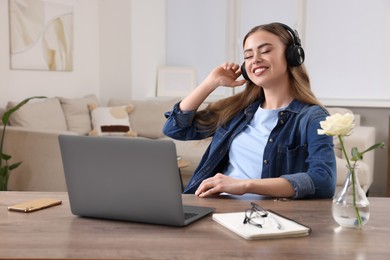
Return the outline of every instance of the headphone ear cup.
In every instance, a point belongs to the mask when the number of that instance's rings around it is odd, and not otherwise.
[[[291,66],[296,67],[294,66],[299,66],[304,63],[305,55],[303,48],[301,46],[297,45],[292,45],[294,46],[289,46],[286,50],[286,57],[287,63]]]
[[[251,81],[249,78],[245,68],[245,61],[241,66],[241,72],[244,79],[248,81]]]

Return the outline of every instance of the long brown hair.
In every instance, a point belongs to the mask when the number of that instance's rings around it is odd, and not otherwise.
[[[240,111],[244,109],[252,103],[260,98],[264,98],[264,92],[262,86],[257,86],[251,82],[247,82],[245,89],[241,92],[227,98],[211,103],[203,110],[197,111],[195,118],[195,123],[199,125],[202,129],[209,131],[214,131],[216,128],[225,124],[230,120]],[[311,90],[309,77],[304,64],[296,67],[288,66],[287,69],[291,85],[290,92],[293,98],[305,103],[315,105],[321,105]],[[254,33],[261,30],[269,32],[279,37],[281,41],[286,47],[294,44],[293,39],[290,33],[278,23],[271,23],[269,24],[259,25],[250,30],[244,38],[243,41],[243,47],[248,37]]]

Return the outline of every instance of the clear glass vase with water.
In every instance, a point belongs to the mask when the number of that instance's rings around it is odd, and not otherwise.
[[[340,226],[350,228],[360,228],[368,222],[370,215],[369,205],[369,201],[364,191],[361,187],[359,182],[357,173],[357,169],[350,169],[344,184],[342,188],[336,195],[333,199],[332,206],[332,214],[334,219]]]

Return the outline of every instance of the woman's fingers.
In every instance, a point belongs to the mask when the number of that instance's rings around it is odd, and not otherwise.
[[[237,71],[239,67],[240,66],[234,63],[227,63],[229,62],[222,64],[222,68],[224,68],[226,70],[232,70]]]

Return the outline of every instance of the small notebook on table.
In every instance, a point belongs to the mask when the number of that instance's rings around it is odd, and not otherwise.
[[[261,228],[257,226],[248,223],[244,224],[243,221],[245,217],[245,212],[223,213],[215,213],[212,217],[215,221],[242,237],[249,240],[262,239],[281,238],[288,237],[305,236],[310,234],[311,230],[312,229],[295,221],[285,217],[272,211],[268,211],[269,215],[265,218]]]

